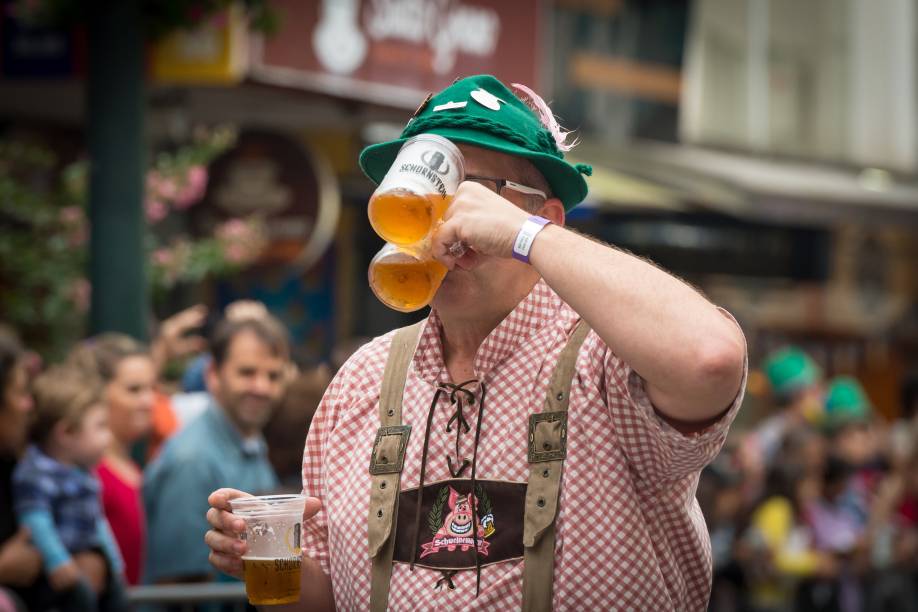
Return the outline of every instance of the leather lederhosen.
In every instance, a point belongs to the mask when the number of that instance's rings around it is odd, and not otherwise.
[[[523,610],[529,612],[551,610],[552,601],[555,537],[555,521],[558,511],[563,462],[566,456],[568,402],[578,351],[590,329],[582,319],[575,328],[560,355],[549,385],[542,411],[528,416],[528,457],[530,472],[525,493],[522,536],[523,562]],[[371,486],[368,520],[368,542],[371,561],[371,611],[381,612],[387,609],[389,590],[396,545],[396,528],[401,472],[412,426],[402,424],[401,409],[407,373],[424,321],[397,331],[393,338],[382,382],[379,405],[380,426],[372,450],[370,462]]]

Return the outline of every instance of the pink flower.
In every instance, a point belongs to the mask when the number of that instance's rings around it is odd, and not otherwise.
[[[86,243],[88,236],[88,232],[85,224],[83,223],[73,229],[67,236],[67,243],[72,248],[80,247]]]
[[[235,264],[242,264],[248,260],[248,253],[244,246],[237,244],[228,244],[224,250],[224,255],[227,260],[228,261]]]
[[[152,257],[155,265],[166,267],[173,263],[175,258],[173,253],[168,248],[162,248],[155,250]]]
[[[178,186],[174,178],[161,175],[158,171],[152,170],[148,173],[147,180],[147,184],[148,196],[155,197],[164,200],[173,200],[176,196],[178,192]]]
[[[87,225],[83,210],[78,206],[68,206],[60,209],[59,214],[59,221],[65,226],[66,238],[68,245],[73,248],[79,247],[85,244],[88,236]]]
[[[168,213],[168,208],[162,200],[148,197],[145,203],[145,209],[147,220],[152,223],[160,221],[166,217]]]
[[[59,213],[59,218],[62,223],[67,225],[71,225],[79,223],[83,221],[84,217],[82,209],[78,206],[68,206],[62,208]]]
[[[239,219],[232,219],[219,226],[216,232],[218,237],[222,240],[244,240],[249,237],[251,233],[250,229],[245,222]]]
[[[87,279],[83,278],[78,278],[73,281],[68,291],[70,299],[75,305],[79,312],[83,313],[88,311],[90,305],[91,295],[91,285]]]
[[[208,181],[208,171],[204,166],[198,165],[194,165],[189,168],[184,184],[175,197],[175,204],[177,209],[185,209],[197,203],[205,194]]]
[[[222,28],[226,26],[228,22],[227,15],[227,11],[224,10],[219,12],[212,17],[211,22],[214,27],[218,28]]]

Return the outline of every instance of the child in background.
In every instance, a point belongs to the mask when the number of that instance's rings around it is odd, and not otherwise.
[[[129,585],[139,585],[146,544],[146,523],[141,495],[142,471],[131,455],[134,447],[147,438],[151,431],[151,413],[153,409],[156,380],[154,365],[145,346],[128,336],[107,331],[83,342],[69,354],[67,363],[81,369],[90,377],[101,381],[103,401],[107,407],[111,442],[95,471],[100,481],[102,506],[125,565],[125,579]]]
[[[33,442],[14,471],[13,490],[15,509],[19,522],[30,529],[31,537],[42,556],[46,580],[50,588],[45,591],[47,599],[41,608],[55,608],[65,612],[117,611],[126,609],[121,573],[121,560],[101,507],[98,481],[87,471],[99,461],[110,442],[106,406],[102,403],[99,386],[79,370],[71,367],[54,366],[37,378],[34,385],[35,417],[31,434]]]
[[[856,515],[861,526],[866,525],[872,499],[888,468],[888,463],[881,453],[878,428],[874,418],[872,405],[863,388],[856,379],[849,377],[837,377],[830,382],[827,390],[824,428],[831,447],[831,453],[850,467],[852,472],[847,487],[840,498],[839,505],[846,506]]]
[[[845,460],[830,455],[824,468],[821,495],[806,506],[805,519],[812,535],[814,545],[822,554],[830,555],[835,559],[838,571],[836,576],[808,583],[799,595],[797,601],[797,609],[808,611],[858,612],[863,609],[863,596],[858,559],[865,544],[866,525],[863,521],[863,512],[859,505],[852,502],[850,492],[855,471]]]
[[[800,608],[794,601],[800,587],[809,581],[825,579],[834,576],[836,569],[833,557],[818,551],[814,544],[814,537],[804,520],[805,509],[819,493],[819,486],[801,465],[779,462],[769,470],[764,494],[751,515],[748,529],[744,537],[744,543],[753,552],[747,560],[751,588],[749,593],[751,608],[759,612],[774,612]]]

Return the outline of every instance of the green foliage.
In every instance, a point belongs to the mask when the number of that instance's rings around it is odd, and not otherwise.
[[[439,490],[437,498],[433,505],[428,517],[428,526],[432,535],[435,536],[443,524],[444,519],[443,515],[443,511],[449,496],[449,486],[444,486]]]
[[[63,344],[81,333],[89,288],[84,278],[86,221],[82,202],[74,199],[62,182],[54,184],[46,179],[57,167],[58,161],[51,151],[40,146],[14,141],[0,141],[0,276],[0,320],[12,325],[27,341],[36,341],[36,348],[57,357]]]
[[[476,482],[476,496],[478,500],[478,507],[476,508],[477,514],[480,517],[486,516],[492,513],[492,504],[486,490],[482,484]]]
[[[28,345],[52,359],[59,357],[83,334],[91,290],[86,274],[89,228],[87,217],[87,192],[88,162],[79,160],[64,166],[48,147],[11,139],[0,141],[0,284],[0,319],[18,331]],[[228,220],[217,226],[211,235],[191,236],[185,212],[203,198],[208,180],[207,164],[235,143],[235,132],[225,127],[214,130],[197,130],[192,142],[173,151],[157,154],[147,175],[145,205],[148,227],[149,279],[154,300],[162,298],[177,284],[198,282],[231,274],[244,268],[259,258],[265,243],[263,222],[257,217]]]

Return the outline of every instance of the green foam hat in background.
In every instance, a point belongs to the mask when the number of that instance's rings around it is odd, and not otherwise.
[[[817,383],[822,375],[820,369],[808,354],[798,347],[788,346],[771,353],[766,359],[763,368],[775,394],[781,396],[786,396]]]
[[[835,377],[829,384],[826,392],[825,421],[828,427],[834,428],[851,423],[863,423],[870,420],[872,413],[872,405],[863,388],[857,380],[848,376]]]

